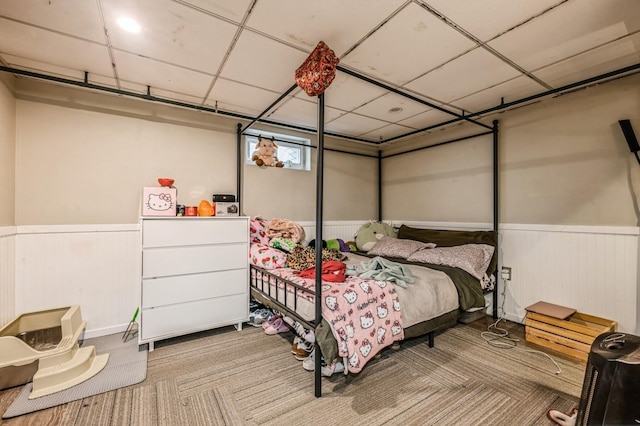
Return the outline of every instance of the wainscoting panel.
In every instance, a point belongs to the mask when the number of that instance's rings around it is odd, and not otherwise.
[[[83,319],[87,321],[87,337],[114,333],[124,329],[139,303],[140,285],[140,233],[137,225],[60,226],[38,227],[19,227],[16,239],[16,312],[21,313],[76,304],[81,306]]]
[[[522,323],[528,306],[540,300],[574,308],[582,312],[617,321],[619,330],[632,333],[637,332],[638,299],[639,278],[638,273],[638,228],[628,227],[563,227],[527,225],[501,225],[500,236],[501,265],[512,267],[512,279],[506,283],[505,297],[499,299],[507,319]]]
[[[323,226],[323,240],[336,239],[341,239],[344,241],[355,241],[355,234],[363,224],[367,223],[367,221],[326,221]],[[296,222],[305,229],[306,239],[308,241],[315,239],[316,226],[314,222]]]
[[[0,229],[0,327],[4,326],[16,317],[15,312],[15,227],[4,227]]]
[[[15,234],[0,231],[0,320],[6,322],[20,313],[74,304],[81,304],[83,316],[87,321],[87,338],[123,331],[139,302],[140,274],[140,237],[137,223],[121,225],[86,225],[17,227]],[[512,267],[512,280],[505,285],[499,280],[500,292],[498,313],[509,320],[523,322],[525,307],[540,300],[573,307],[580,311],[618,321],[620,331],[638,334],[639,302],[640,298],[638,273],[639,229],[635,227],[566,227],[562,226],[503,224],[500,229],[499,264]],[[327,221],[323,228],[323,239],[353,240],[356,232],[366,221]],[[410,226],[439,229],[490,229],[490,225],[482,223],[403,222]],[[315,238],[315,225],[310,222],[299,222],[305,229],[308,241]],[[403,221],[392,221],[398,227]]]

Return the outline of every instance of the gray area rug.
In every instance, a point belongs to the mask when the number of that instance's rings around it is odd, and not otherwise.
[[[31,400],[27,399],[32,389],[32,383],[27,384],[2,416],[6,419],[49,408],[70,402],[135,384],[144,380],[147,373],[147,350],[138,351],[137,336],[129,338],[127,342],[122,342],[122,333],[85,340],[83,346],[95,345],[97,354],[109,353],[109,359],[103,370],[93,377],[68,389],[56,393]]]

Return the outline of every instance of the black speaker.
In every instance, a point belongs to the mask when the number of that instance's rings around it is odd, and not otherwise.
[[[630,122],[627,118],[626,120],[619,120],[619,123],[630,149],[633,153],[640,151],[640,145],[639,145],[636,137]]]

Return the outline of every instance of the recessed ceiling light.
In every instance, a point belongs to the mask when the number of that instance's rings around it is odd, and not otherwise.
[[[127,17],[120,17],[117,21],[118,25],[126,31],[134,33],[138,33],[142,30],[141,29],[140,25],[134,19]]]
[[[394,107],[389,109],[389,113],[395,114],[403,111],[404,110],[400,107]]]

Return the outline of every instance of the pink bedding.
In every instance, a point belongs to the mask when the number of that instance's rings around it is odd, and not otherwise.
[[[340,356],[348,359],[347,367],[350,372],[357,373],[382,349],[404,338],[399,300],[392,282],[363,279],[357,276],[348,276],[344,283],[322,281],[322,317],[329,323],[338,344],[338,352]],[[278,268],[269,272],[312,291],[315,289],[315,278],[301,278],[294,269],[287,268]],[[313,303],[315,297],[311,294],[299,293],[298,295]],[[289,297],[294,289],[288,288]],[[271,278],[270,286],[276,285]],[[284,288],[284,284],[280,284],[280,289]],[[279,299],[284,295],[280,294]]]
[[[341,357],[348,358],[347,368],[351,372],[356,373],[383,348],[389,346],[394,342],[404,339],[404,334],[401,321],[400,304],[393,283],[386,281],[376,281],[353,276],[349,276],[345,283],[331,283],[323,282],[322,293],[323,300],[322,309],[324,319],[329,323],[338,344],[338,352]]]

